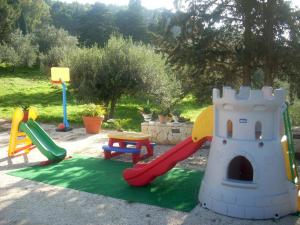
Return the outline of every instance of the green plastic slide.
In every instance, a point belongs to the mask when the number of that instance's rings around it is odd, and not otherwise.
[[[64,159],[66,155],[66,150],[56,145],[54,142],[44,130],[40,127],[38,123],[30,119],[25,123],[21,123],[20,127],[21,131],[25,132],[29,137],[34,145],[38,148],[41,153],[51,161],[58,162]]]

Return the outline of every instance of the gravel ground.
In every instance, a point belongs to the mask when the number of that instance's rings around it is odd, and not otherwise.
[[[214,225],[219,224],[226,225],[230,224],[237,225],[258,225],[256,224],[269,225],[280,224],[285,225],[300,224],[300,218],[293,216],[288,216],[275,221],[271,220],[256,221],[235,219],[217,214],[202,208],[198,205],[190,213],[186,213],[138,203],[129,203],[125,201],[102,196],[54,186],[52,186],[7,175],[6,174],[9,170],[26,167],[47,159],[36,150],[33,150],[29,155],[25,155],[11,159],[7,158],[7,148],[9,136],[9,123],[0,120],[0,225],[5,225],[9,224],[16,225],[60,225],[64,224],[69,225],[84,225],[95,224],[108,225],[112,224],[117,225],[140,225],[144,224],[151,225],[167,224],[174,225],[181,224],[194,225]],[[101,147],[107,140],[106,135],[111,131],[104,131],[96,135],[86,135],[83,128],[79,128],[67,133],[58,133],[54,132],[55,126],[42,124],[44,128],[57,143],[67,149],[69,155],[76,153],[96,157],[102,157]],[[208,149],[204,149],[193,156],[177,165],[185,168],[200,169],[204,171],[206,164]],[[161,154],[170,148],[170,146],[155,146],[155,155]],[[128,161],[132,159],[128,156],[120,156],[116,160]]]

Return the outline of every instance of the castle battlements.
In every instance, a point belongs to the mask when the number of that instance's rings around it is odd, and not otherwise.
[[[230,87],[223,87],[223,91],[222,89],[223,94],[224,95],[220,96],[220,90],[215,88],[214,90],[213,88],[213,100],[214,104],[230,104],[235,105],[239,104],[240,105],[247,104],[248,106],[253,105],[264,105],[266,106],[271,105],[275,105],[280,107],[285,101],[285,90],[281,89],[277,89],[273,90],[273,89],[274,88],[265,86],[260,90],[253,90],[249,87],[242,86],[238,92]]]

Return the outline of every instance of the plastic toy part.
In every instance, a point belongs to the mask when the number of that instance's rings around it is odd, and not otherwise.
[[[52,67],[51,70],[51,78],[52,82],[56,83],[69,82],[70,80],[70,72],[69,68],[65,67]]]
[[[214,111],[213,106],[209,106],[203,110],[197,118],[194,124],[192,132],[192,138],[195,143],[205,137],[214,135],[213,134],[214,122]]]
[[[51,78],[53,83],[60,83],[62,86],[62,93],[63,113],[63,123],[64,127],[58,127],[56,130],[56,131],[61,132],[66,132],[72,130],[70,127],[67,117],[67,87],[65,83],[66,82],[70,81],[70,75],[69,68],[65,67],[52,67],[51,70]]]
[[[127,153],[131,153],[132,155],[132,161],[134,164],[141,160],[145,159],[149,157],[153,156],[153,148],[155,144],[150,142],[150,138],[149,135],[141,134],[143,133],[129,132],[113,132],[108,135],[109,139],[109,144],[102,147],[104,151],[104,158],[106,159],[110,159],[121,154]],[[143,147],[147,149],[145,154],[141,154],[141,151]]]
[[[59,123],[61,124],[58,124],[57,129],[63,130],[64,128],[65,130],[65,125],[63,123]]]
[[[121,139],[130,141],[131,140],[148,140],[150,137],[150,135],[142,134],[143,133],[131,132],[113,132],[109,134],[108,133],[108,138]]]
[[[289,114],[288,104],[286,102],[285,110],[282,112],[283,116],[284,123],[285,129],[285,139],[287,143],[286,143],[284,147],[287,148],[286,150],[288,154],[289,164],[291,176],[291,181],[296,184],[298,184],[298,174],[296,169],[296,165],[295,154],[293,137],[291,125],[291,122]]]
[[[289,181],[293,182],[292,177],[291,167],[290,163],[289,156],[288,144],[286,135],[284,135],[281,141],[283,154],[285,163],[285,169],[287,177]]]
[[[56,145],[53,141],[47,134],[35,121],[37,117],[37,110],[31,106],[29,109],[28,118],[27,122],[22,122],[23,120],[24,114],[21,108],[16,108],[13,114],[11,130],[9,147],[8,152],[8,156],[11,157],[18,156],[17,153],[23,153],[27,154],[36,147],[39,149],[42,154],[48,158],[47,164],[60,161],[64,159],[66,155],[66,150]]]
[[[274,90],[270,87],[265,87],[261,90],[252,90],[248,87],[241,87],[239,92],[224,86],[221,97],[219,89],[214,89],[213,93],[214,115],[214,132],[204,177],[202,181],[199,196],[199,200],[203,206],[212,211],[228,216],[246,219],[276,219],[297,211],[298,193],[298,180],[292,145],[292,139],[291,128],[287,110],[281,115],[285,99],[285,91],[281,89]],[[287,140],[282,140],[283,148],[281,144],[283,121],[285,125]]]
[[[129,185],[136,186],[144,186],[152,182],[155,178],[164,174],[174,167],[178,162],[183,160],[187,158],[194,153],[200,149],[206,142],[212,139],[208,137],[203,138],[197,142],[193,142],[192,138],[188,137],[187,139],[180,143],[175,146],[166,152],[150,162],[145,164],[137,164],[135,167],[127,169],[123,172],[123,178],[127,181]]]
[[[300,212],[300,195],[299,176],[297,170],[295,155],[294,143],[292,131],[291,120],[289,114],[289,107],[288,103],[285,103],[282,108],[282,112],[285,130],[285,134],[281,140],[283,153],[284,157],[286,174],[287,174],[288,180],[297,185],[297,211]]]
[[[11,157],[16,156],[17,153],[19,153],[23,152],[27,154],[33,149],[35,148],[30,139],[26,134],[27,133],[21,132],[19,130],[19,126],[23,119],[24,115],[24,114],[21,108],[16,108],[14,111],[12,121],[11,129],[9,146],[8,151],[8,156]],[[37,117],[37,111],[35,108],[31,107],[30,106],[27,119],[30,119],[35,120]]]
[[[20,124],[20,129],[25,133],[26,133],[33,143],[45,157],[52,162],[58,162],[62,160],[66,157],[66,150],[56,145],[52,139],[49,136],[36,122],[31,119],[28,122]]]

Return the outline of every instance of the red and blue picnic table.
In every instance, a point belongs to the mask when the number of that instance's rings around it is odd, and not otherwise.
[[[153,148],[155,144],[150,142],[150,136],[142,133],[132,132],[114,132],[109,134],[108,133],[109,142],[108,140],[108,145],[104,145],[102,148],[104,152],[104,158],[107,159],[126,153],[131,153],[132,155],[132,161],[133,163],[137,163],[139,161],[147,158],[153,156]],[[145,154],[140,154],[142,153],[142,149],[143,147],[147,149]]]

